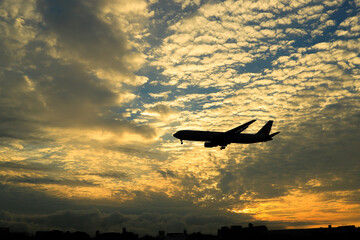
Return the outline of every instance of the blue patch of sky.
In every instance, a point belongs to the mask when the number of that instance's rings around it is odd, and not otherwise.
[[[200,109],[202,109],[204,104],[209,103],[213,101],[211,96],[206,96],[208,94],[214,93],[219,91],[219,89],[213,87],[207,88],[203,88],[196,86],[189,86],[185,89],[176,88],[176,86],[166,86],[159,84],[153,85],[148,82],[143,85],[134,92],[138,97],[137,99],[122,107],[117,107],[112,109],[113,113],[120,114],[131,111],[134,109],[139,109],[140,111],[132,113],[130,116],[126,117],[126,119],[131,120],[139,118],[144,110],[147,110],[144,108],[144,104],[153,104],[157,102],[166,101],[170,102],[175,100],[179,97],[184,96],[191,94],[202,94],[205,96],[197,99],[193,99],[190,103],[186,105],[185,109],[193,111]],[[169,92],[166,99],[162,98],[155,98],[150,96],[149,93],[162,93],[164,92]]]
[[[139,70],[135,73],[136,75],[145,76],[149,78],[149,79],[145,84],[138,88],[136,94],[143,97],[150,96],[149,93],[160,93],[169,91],[173,91],[168,95],[170,100],[172,95],[182,95],[198,93],[200,94],[211,93],[216,92],[216,88],[212,87],[208,88],[203,88],[195,86],[189,86],[185,89],[175,87],[177,86],[166,85],[162,85],[162,84],[170,81],[169,77],[163,75],[162,73],[163,69],[159,69],[154,66],[146,65]],[[149,101],[153,101],[152,97]]]
[[[196,86],[191,86],[191,85],[184,89],[182,88],[178,88],[175,86],[166,86],[159,84],[154,85],[150,83],[146,83],[134,94],[138,94],[141,98],[141,102],[146,103],[152,103],[157,100],[155,99],[148,94],[151,93],[161,93],[170,91],[166,100],[168,101],[172,101],[176,99],[177,97],[192,94],[209,94],[214,93],[219,91],[220,90],[214,87],[204,88],[203,88]]]
[[[131,106],[126,106],[129,108],[138,108],[144,110],[143,107],[144,104],[154,103],[165,100],[170,102],[176,100],[176,98],[192,94],[201,94],[205,96],[196,100],[195,98],[190,104],[185,107],[189,110],[196,110],[202,107],[205,103],[211,102],[211,97],[205,95],[209,94],[219,92],[219,89],[212,87],[206,88],[202,88],[198,86],[193,86],[191,85],[184,89],[182,88],[178,88],[175,86],[166,86],[159,84],[151,84],[151,82],[147,82],[142,86],[134,93],[139,96],[139,99],[131,104]],[[149,93],[162,93],[164,92],[169,92],[166,99],[162,98],[155,98],[150,96]],[[135,118],[142,113],[132,114],[131,118]],[[126,111],[125,107],[122,111]]]
[[[264,70],[269,69],[269,70],[273,69],[273,67],[272,62],[277,59],[281,56],[284,56],[289,55],[290,51],[287,49],[281,49],[276,52],[276,54],[270,54],[270,51],[265,51],[263,56],[261,57],[263,58],[258,58],[251,62],[244,65],[244,66],[240,65],[236,66],[232,66],[232,68],[236,70],[239,74],[246,73],[263,73]]]
[[[190,5],[183,9],[182,8],[180,3],[176,3],[172,1],[166,0],[160,0],[150,6],[150,11],[154,11],[154,15],[151,20],[151,24],[149,26],[149,32],[151,33],[147,39],[146,39],[151,46],[152,47],[157,46],[161,44],[163,39],[168,36],[172,33],[168,28],[172,25],[179,21],[183,18],[191,15],[196,13],[199,7],[200,6],[194,5]]]
[[[345,1],[340,7],[339,6],[331,16],[330,14],[329,20],[335,20],[335,26],[329,26],[325,28],[323,34],[314,37],[310,35],[310,31],[314,29],[319,26],[317,20],[313,20],[303,24],[297,23],[292,23],[291,26],[284,26],[283,29],[290,27],[302,29],[308,32],[308,34],[300,36],[291,35],[289,34],[285,40],[295,40],[291,45],[295,48],[306,47],[312,46],[318,43],[331,41],[339,37],[335,36],[335,31],[338,30],[339,26],[346,18],[357,15],[357,11],[355,5],[353,1]],[[239,73],[260,73],[267,69],[273,69],[272,61],[276,59],[281,56],[286,56],[291,53],[291,49],[282,49],[277,51],[275,55],[270,53],[269,51],[264,52],[264,55],[260,58],[258,58],[244,66],[241,65],[233,67]],[[276,43],[275,41],[282,39],[263,39],[269,42]],[[258,23],[253,23],[249,22],[248,25],[253,26],[258,25]],[[324,8],[324,12],[332,9],[331,7]],[[242,48],[246,51],[250,51],[254,49],[248,48]],[[236,39],[229,39],[228,42],[236,42]],[[294,14],[298,10],[294,10]]]
[[[324,29],[323,34],[312,37],[310,34],[303,36],[294,40],[296,40],[292,45],[297,48],[298,47],[307,47],[322,42],[327,42],[335,40],[340,37],[335,35],[335,31],[339,29],[339,26],[346,18],[357,15],[357,11],[355,9],[355,5],[354,1],[347,0],[342,3],[338,8],[334,9],[332,7],[328,7],[324,8],[324,12],[330,10],[334,10],[336,11],[329,16],[329,20],[335,21],[335,26],[329,26]],[[306,27],[312,28],[311,25],[318,26],[317,21],[313,20],[306,24]]]
[[[156,82],[160,81],[159,82],[167,81],[168,79],[167,77],[161,74],[161,73],[163,70],[162,68],[158,68],[158,67],[147,64],[142,67],[142,68],[135,72],[135,74],[140,76],[144,76],[148,77],[149,81],[148,80],[147,84]]]
[[[214,93],[219,91],[219,89],[215,87],[202,88],[202,87],[190,85],[185,89],[180,88],[176,90],[176,94],[179,95],[196,94],[207,94]]]
[[[170,140],[175,140],[175,138],[173,136],[174,133],[167,133],[165,134],[160,137],[163,141]]]
[[[146,65],[138,71],[137,70],[136,75],[145,76],[149,79],[146,83],[139,87],[135,93],[136,95],[140,96],[142,101],[149,102],[155,101],[153,100],[155,99],[149,95],[152,93],[157,94],[173,90],[175,86],[171,86],[163,85],[161,83],[170,81],[169,78],[161,74],[162,70],[163,69],[158,69],[154,66]]]
[[[269,57],[265,59],[257,59],[254,61],[249,63],[244,66],[234,66],[233,69],[235,69],[239,74],[246,73],[261,73],[266,69],[271,69],[271,62],[277,58],[276,56],[272,56],[271,58]]]
[[[217,88],[213,87],[207,88],[203,88],[196,86],[190,86],[186,89],[177,89],[176,93],[173,97],[175,98],[181,96],[185,96],[191,94],[198,94],[202,95],[197,98],[192,99],[190,103],[185,105],[185,109],[187,110],[194,111],[198,111],[199,109],[203,109],[204,105],[208,103],[211,103],[219,101],[210,94],[214,93],[218,93],[220,90]],[[206,107],[209,109],[213,109],[218,107],[220,106],[214,105],[216,106]]]
[[[356,8],[355,2],[352,0],[347,0],[343,2],[343,4],[329,17],[332,19],[336,21],[336,25],[333,27],[337,28],[337,26],[347,18],[351,16],[356,16],[359,10],[359,8]]]

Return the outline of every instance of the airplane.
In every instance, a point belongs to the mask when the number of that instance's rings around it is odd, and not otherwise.
[[[220,146],[221,150],[226,148],[226,146],[232,143],[239,143],[246,144],[271,141],[275,135],[279,134],[281,132],[270,133],[273,122],[272,120],[268,121],[256,134],[244,134],[240,132],[244,131],[251,124],[257,120],[251,120],[251,121],[225,132],[200,131],[192,130],[181,130],[172,135],[176,138],[180,139],[181,144],[183,144],[183,140],[196,141],[204,141],[204,147],[209,148]]]

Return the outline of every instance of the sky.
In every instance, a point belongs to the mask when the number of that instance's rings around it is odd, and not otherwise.
[[[131,231],[156,235],[159,230],[182,232],[184,228],[189,232],[215,233],[222,226],[256,224],[265,224],[270,229],[319,227],[360,224],[360,29],[359,0],[276,0],[242,1],[166,0],[0,0],[0,227],[10,227],[10,231],[31,231],[57,229],[75,231],[120,231],[124,227]],[[269,120],[274,120],[273,131],[280,131],[273,141],[248,145],[230,144],[225,150],[204,147],[202,142],[185,141],[183,145],[172,136],[177,130],[188,129],[226,131],[253,119],[258,120],[243,133],[255,133]]]

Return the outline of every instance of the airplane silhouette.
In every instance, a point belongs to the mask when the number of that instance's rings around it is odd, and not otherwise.
[[[260,142],[264,142],[272,140],[274,136],[281,132],[278,132],[271,134],[270,133],[273,121],[269,121],[255,134],[246,134],[240,133],[243,131],[251,124],[257,120],[252,120],[248,122],[235,128],[225,132],[202,131],[190,130],[181,130],[172,135],[176,138],[180,139],[182,145],[184,140],[195,141],[205,141],[204,146],[208,148],[220,146],[221,150],[226,148],[226,146],[232,143],[238,143],[247,144]]]

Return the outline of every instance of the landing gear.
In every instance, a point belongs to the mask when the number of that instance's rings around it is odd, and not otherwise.
[[[225,146],[221,146],[220,149],[221,150],[225,149],[227,147]]]
[[[180,139],[181,144],[183,144],[183,140]]]

